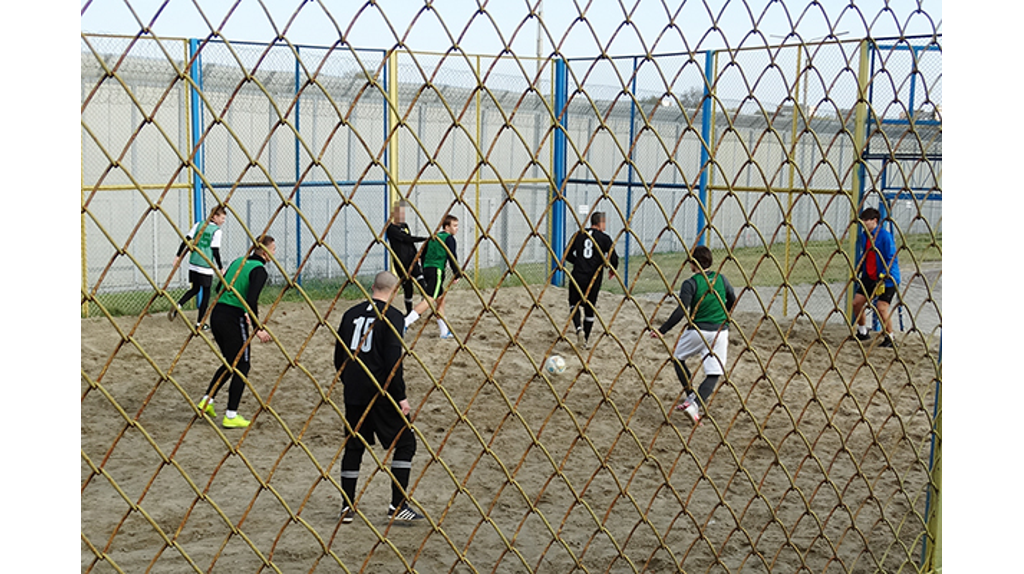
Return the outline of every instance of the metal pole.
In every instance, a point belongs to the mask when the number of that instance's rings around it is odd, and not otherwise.
[[[796,77],[794,87],[793,109],[791,127],[791,148],[788,154],[789,166],[788,172],[789,178],[787,212],[785,216],[786,226],[785,241],[784,245],[785,251],[783,268],[785,277],[789,277],[790,267],[790,250],[793,225],[793,214],[794,204],[793,193],[795,182],[796,165],[794,156],[798,142],[798,120],[804,106],[796,101],[796,96],[799,92],[801,81],[802,50],[797,48]],[[789,290],[785,289],[783,293],[783,316],[788,315],[788,298]]]
[[[625,228],[624,271],[624,285],[628,290],[629,284],[629,262],[631,246],[632,191],[634,178],[634,153],[635,143],[636,88],[638,69],[638,58],[634,57],[631,83],[630,88],[631,93],[629,123],[629,146],[627,166],[627,198]]]
[[[701,133],[702,143],[700,158],[701,171],[699,181],[699,202],[697,218],[697,245],[705,245],[707,241],[707,234],[705,234],[707,223],[708,178],[711,140],[711,115],[713,111],[711,99],[713,77],[714,51],[708,51],[705,55],[705,74],[704,101],[702,107],[702,129]]]
[[[200,174],[204,171],[201,139],[202,123],[202,111],[200,93],[202,89],[202,57],[199,51],[199,39],[189,39],[189,58],[192,63],[189,73],[194,85],[190,92],[191,96],[190,106],[191,116],[191,132],[193,175],[192,179],[193,195],[193,223],[198,222],[203,216],[203,188]]]
[[[386,222],[390,217],[391,200],[398,201],[401,195],[398,186],[398,130],[399,120],[397,111],[398,107],[398,52],[394,50],[387,55],[385,66],[385,136],[387,143],[385,151],[385,162],[387,185],[384,190],[384,217]],[[384,269],[389,269],[389,262],[388,249],[383,249]]]
[[[294,169],[296,186],[295,197],[296,212],[295,217],[296,239],[296,269],[301,269],[302,257],[301,226],[301,184],[299,180],[301,171],[300,148],[301,150],[299,133],[300,127],[300,100],[299,96],[301,88],[300,77],[300,60],[298,52],[300,48],[295,46],[296,54],[294,65],[295,114],[295,128],[296,134],[294,138]],[[302,285],[301,272],[297,272],[296,278],[297,284]]]
[[[860,46],[858,77],[858,100],[855,113],[854,142],[853,160],[855,164],[851,184],[851,194],[856,193],[856,201],[851,203],[851,219],[854,232],[850,234],[850,251],[854,253],[856,263],[861,258],[858,239],[860,231],[859,224],[859,211],[863,202],[866,172],[866,168],[863,157],[866,147],[869,92],[869,52],[870,48],[868,40],[862,40]],[[847,291],[847,300],[846,309],[848,315],[855,324],[857,318],[852,316],[853,283],[856,279],[856,270],[854,269],[851,275],[850,287]]]
[[[564,285],[564,273],[558,268],[565,249],[565,206],[564,195],[566,180],[566,142],[567,134],[565,130],[568,118],[567,101],[567,62],[561,58],[555,61],[555,91],[553,108],[556,114],[553,147],[553,163],[554,185],[551,191],[552,202],[551,225],[551,241],[553,252],[551,267],[553,271],[551,283],[560,286]]]

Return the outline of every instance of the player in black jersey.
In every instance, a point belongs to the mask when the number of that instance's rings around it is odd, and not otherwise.
[[[618,266],[619,258],[614,248],[612,239],[605,233],[606,225],[606,214],[602,212],[594,212],[591,216],[591,228],[581,230],[574,235],[565,257],[565,262],[573,264],[569,286],[569,305],[577,335],[577,344],[583,348],[589,348],[589,340],[595,318],[597,301],[602,281],[602,271],[605,266],[609,266],[609,279],[613,277],[614,271]],[[580,313],[581,309],[584,316],[581,326]]]
[[[387,515],[397,521],[412,521],[424,518],[410,506],[406,498],[413,457],[418,446],[408,418],[410,407],[407,397],[402,364],[404,348],[401,338],[405,330],[405,318],[401,312],[388,304],[398,288],[399,279],[393,274],[384,270],[376,275],[372,289],[372,302],[356,304],[344,314],[338,329],[339,341],[335,345],[334,364],[344,386],[345,419],[356,434],[347,436],[341,466],[341,483],[345,498],[341,515],[342,523],[351,523],[354,517],[354,504],[360,467],[366,444],[372,445],[378,438],[384,448],[395,447],[390,470],[393,477],[391,503]]]
[[[428,237],[413,236],[406,221],[406,201],[400,201],[394,205],[391,218],[386,229],[386,236],[393,253],[392,262],[394,273],[400,278],[404,291],[404,298],[406,313],[412,312],[413,307],[414,281],[423,282],[424,276],[422,267],[418,257],[418,249],[416,244],[428,240]]]

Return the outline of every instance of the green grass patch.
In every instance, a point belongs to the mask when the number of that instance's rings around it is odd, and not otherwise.
[[[713,249],[715,265],[735,286],[753,286],[842,282],[848,279],[852,273],[853,257],[848,242],[841,245],[826,241],[809,242],[803,248],[795,240],[787,246],[784,242],[767,248]],[[651,258],[636,256],[629,258],[628,280],[631,293],[673,292],[680,282],[691,275],[684,252],[654,254]],[[283,301],[296,302],[305,301],[302,292],[312,301],[329,300],[338,297],[353,301],[363,297],[363,291],[352,282],[336,279],[307,278],[297,287],[287,287],[279,278],[275,282],[272,274],[271,284],[264,289],[260,299],[261,305],[268,305],[281,296]],[[103,316],[103,307],[111,316],[138,315],[148,308],[150,314],[166,313],[171,307],[169,299],[150,290],[100,294],[88,304],[88,315],[94,317]],[[499,267],[479,269],[468,274],[478,289],[542,284],[550,279],[548,263],[523,263],[510,270]],[[935,236],[920,234],[906,237],[899,247],[900,263],[905,267],[914,262],[942,261],[941,233]],[[603,290],[620,294],[624,292],[618,281],[604,279]],[[168,296],[176,301],[187,289],[181,288],[167,291]],[[372,282],[371,276],[356,279],[368,293]],[[626,274],[626,266],[620,261],[619,273]],[[468,282],[461,282],[457,289],[469,288]],[[185,309],[195,309],[194,298]]]

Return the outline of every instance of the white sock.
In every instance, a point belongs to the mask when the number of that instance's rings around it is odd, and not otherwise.
[[[225,414],[226,418],[231,419],[235,418],[237,415],[237,411],[228,410]]]
[[[439,319],[437,320],[440,332],[440,337],[444,337],[448,335],[449,331],[447,326],[443,319]]]
[[[407,315],[406,315],[404,323],[406,328],[407,328],[417,320],[420,316],[419,312],[413,310]]]
[[[204,395],[201,400],[200,402],[202,402],[206,404],[213,404],[214,401],[207,395]]]
[[[868,334],[868,327],[865,325],[858,325],[858,333],[861,334]]]

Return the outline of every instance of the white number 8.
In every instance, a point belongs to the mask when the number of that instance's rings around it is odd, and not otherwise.
[[[584,244],[584,253],[583,251],[584,258],[588,259],[592,258],[593,254],[593,242],[589,239],[585,239]]]

